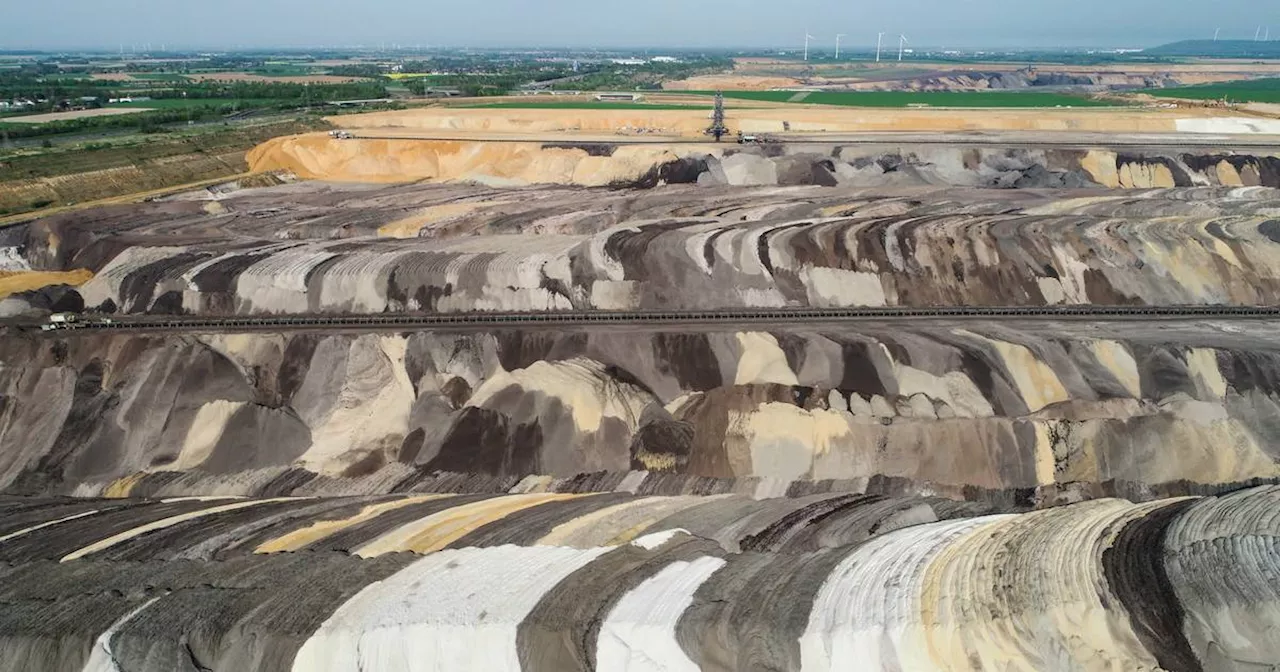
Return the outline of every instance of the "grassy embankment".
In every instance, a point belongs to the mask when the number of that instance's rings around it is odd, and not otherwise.
[[[137,135],[110,141],[40,149],[12,150],[0,154],[0,216],[24,213],[238,175],[249,170],[244,156],[249,149],[271,138],[327,128],[327,123],[315,118],[301,118],[262,124],[206,128],[198,131],[157,135]]]

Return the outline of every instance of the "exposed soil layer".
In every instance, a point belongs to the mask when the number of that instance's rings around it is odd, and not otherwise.
[[[958,505],[934,498],[822,495],[777,499],[724,496],[654,496],[625,491],[582,494],[531,487],[517,494],[435,494],[324,499],[120,500],[1,499],[0,670],[125,669],[155,672],[186,669],[321,670],[380,669],[390,661],[413,661],[414,670],[831,669],[853,659],[866,669],[1050,668],[1207,670],[1248,669],[1280,658],[1273,631],[1280,602],[1277,588],[1280,488],[1255,488],[1226,496],[1139,504],[1109,499],[1026,513],[997,506]]]
[[[1280,120],[1243,116],[1231,110],[1206,108],[1172,109],[1141,108],[1041,109],[877,109],[779,103],[770,107],[736,106],[726,121],[731,132],[765,133],[798,132],[856,133],[861,132],[942,132],[981,131],[994,133],[1015,131],[1044,133],[1048,139],[1061,132],[1090,132],[1126,135],[1159,133],[1280,133]],[[621,133],[640,138],[656,136],[704,137],[710,111],[703,109],[673,110],[635,108],[619,109],[509,108],[495,109],[434,107],[395,111],[383,111],[327,118],[336,126],[371,136],[401,133],[466,133],[498,140],[515,134],[539,136],[537,140],[570,140],[575,135],[589,133],[615,135]],[[1256,130],[1205,130],[1210,124],[1228,128],[1235,122],[1256,121]]]
[[[610,328],[579,332],[499,331],[491,334],[335,335],[239,335],[161,338],[114,335],[1,339],[0,489],[25,495],[136,496],[357,494],[416,491],[452,472],[506,490],[524,479],[575,479],[592,472],[607,491],[625,479],[653,493],[708,492],[936,492],[960,499],[1047,505],[1109,495],[1138,499],[1213,491],[1279,478],[1276,417],[1280,416],[1280,359],[1270,322],[1217,324],[963,323],[740,332],[704,331],[645,333]]]
[[[646,191],[578,188],[494,189],[468,185],[412,185],[388,187],[307,183],[97,209],[51,217],[5,232],[14,265],[39,271],[89,270],[95,276],[76,290],[89,309],[137,313],[237,314],[580,309],[694,309],[740,307],[1122,304],[1280,304],[1280,192],[1267,188],[1183,187],[1135,192],[1088,190],[983,190],[934,187],[851,188],[667,186]],[[1280,177],[1273,163],[1228,156],[1219,160],[1143,163],[1181,183],[1194,167]],[[9,315],[46,303],[19,293],[0,306]],[[881,158],[864,169],[910,174],[915,168]],[[788,167],[786,174],[810,175],[815,163]],[[1139,172],[1126,162],[1121,179]]]
[[[493,142],[396,138],[337,140],[319,134],[281,138],[256,148],[248,160],[255,171],[285,171],[306,179],[375,183],[400,183],[423,180],[480,183],[505,187],[538,184],[651,188],[660,182],[742,186],[876,186],[945,185],[996,188],[1104,187],[1125,189],[1182,186],[1280,186],[1280,158],[1265,150],[1254,154],[1216,151],[1032,149],[915,145],[837,145],[796,142],[758,146],[647,143],[614,147],[593,143]]]

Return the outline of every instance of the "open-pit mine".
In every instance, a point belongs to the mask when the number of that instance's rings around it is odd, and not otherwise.
[[[1208,110],[872,111],[798,107],[741,109],[728,130],[769,136],[768,142],[713,143],[702,135],[708,111],[425,109],[335,117],[343,131],[275,138],[248,155],[260,178],[18,221],[0,233],[0,670],[183,671],[222,670],[1087,670],[1254,671],[1280,666],[1280,171],[1280,120]],[[369,316],[452,319],[421,329],[361,323]]]

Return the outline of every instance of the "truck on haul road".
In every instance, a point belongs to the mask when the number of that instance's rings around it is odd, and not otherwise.
[[[41,326],[42,331],[50,331],[60,329],[70,328],[78,322],[78,315],[74,313],[67,313],[55,313],[50,315],[47,323]]]

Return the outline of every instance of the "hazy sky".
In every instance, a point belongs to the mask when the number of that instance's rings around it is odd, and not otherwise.
[[[1180,39],[1209,38],[1220,25],[1223,38],[1253,39],[1257,25],[1270,23],[1273,38],[1280,39],[1280,2],[1273,0],[881,0],[874,3],[863,0],[362,0],[225,0],[199,3],[173,0],[0,0],[0,49],[91,47],[126,45],[229,47],[347,45],[520,46],[792,46],[799,42],[807,28],[822,43],[832,44],[835,32],[847,33],[844,44],[873,45],[876,32],[905,33],[919,46],[1147,46]]]

